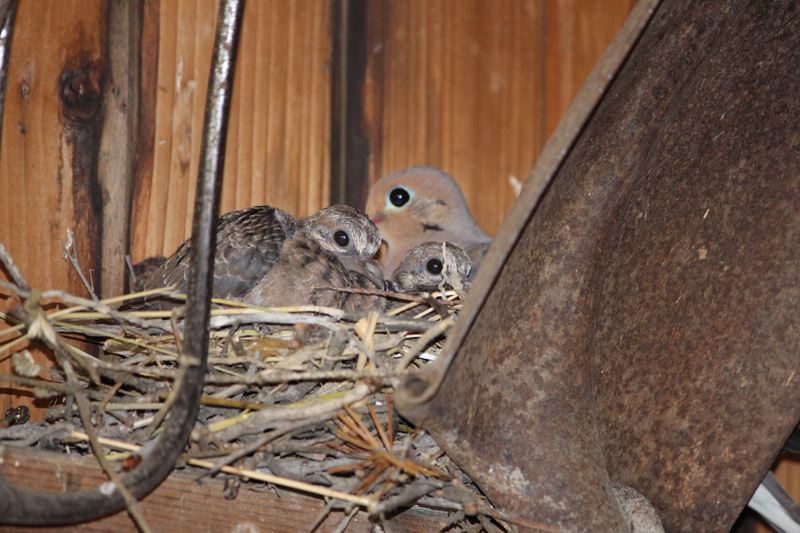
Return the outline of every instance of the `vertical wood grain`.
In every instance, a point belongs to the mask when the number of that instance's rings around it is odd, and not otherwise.
[[[634,3],[630,0],[534,0],[518,1],[462,0],[412,0],[401,2],[385,1],[369,2],[367,41],[368,61],[363,100],[366,129],[369,133],[369,173],[372,183],[389,172],[413,165],[426,164],[442,168],[457,179],[479,224],[491,235],[496,231],[516,196],[510,181],[524,182],[544,143],[593,66],[624,21]]]
[[[538,0],[492,2],[487,0],[439,1],[378,2],[369,19],[385,27],[382,38],[370,31],[368,71],[364,98],[368,128],[371,132],[370,177],[374,181],[389,172],[410,166],[424,164],[440,167],[454,176],[461,186],[477,220],[490,233],[494,233],[515,198],[510,176],[523,181],[544,141],[544,118],[541,112],[544,95],[544,1]]]
[[[102,93],[108,81],[106,46],[107,3],[99,0],[20,2],[17,12],[9,67],[0,159],[0,238],[32,286],[41,289],[63,289],[82,296],[89,295],[68,261],[63,258],[58,239],[67,242],[67,230],[74,230],[81,266],[97,291],[101,292],[100,260],[102,245],[103,198],[97,172],[102,120]],[[30,393],[4,385],[0,390],[0,412],[13,404],[34,404]],[[11,373],[10,353],[0,353],[0,373]],[[46,367],[50,364],[43,353],[35,352],[36,359]],[[41,420],[42,412],[33,409],[32,420]],[[0,278],[7,279],[5,272],[0,269]],[[5,329],[6,323],[0,319],[0,329]]]
[[[333,3],[333,47],[332,64],[331,159],[331,202],[357,206],[365,206],[370,187],[369,172],[369,160],[371,152],[370,135],[363,116],[368,112],[364,96],[367,83],[367,58],[372,53],[369,38],[371,22],[368,17],[368,12],[381,11],[380,6],[385,5],[387,1],[340,0]]]
[[[139,41],[140,45],[139,60],[138,98],[134,160],[133,191],[128,239],[129,248],[128,252],[138,259],[142,259],[148,222],[151,196],[155,193],[154,188],[158,186],[153,178],[154,170],[156,135],[156,114],[158,95],[161,91],[158,84],[158,70],[160,34],[160,0],[143,0],[141,8]],[[139,249],[139,256],[130,250]],[[131,281],[126,276],[126,282]]]
[[[547,0],[547,13],[546,36],[547,41],[546,72],[547,85],[546,114],[546,128],[548,136],[553,132],[561,117],[597,61],[622,25],[636,2],[635,0]]]
[[[134,167],[133,163],[137,113],[139,58],[139,2],[135,0],[117,0],[109,4],[108,31],[108,47],[109,79],[104,88],[103,124],[97,173],[102,189],[103,209],[101,262],[104,296],[123,294],[125,282],[125,263],[124,258],[127,253]]]
[[[330,164],[330,109],[331,1],[309,0],[300,2],[251,1],[246,3],[234,84],[221,203],[221,212],[267,203],[281,208],[296,216],[311,214],[326,206],[329,198]],[[217,2],[174,1],[160,3],[158,10],[158,42],[148,44],[158,49],[157,82],[152,167],[138,170],[131,237],[131,254],[134,262],[153,255],[171,254],[190,233],[192,209],[205,95],[212,50]]]

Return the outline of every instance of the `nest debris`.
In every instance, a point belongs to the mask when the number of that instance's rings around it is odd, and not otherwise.
[[[422,428],[412,428],[391,409],[392,388],[402,376],[437,355],[462,301],[454,290],[415,299],[385,315],[350,316],[337,309],[310,307],[268,309],[213,299],[208,362],[201,404],[192,436],[177,468],[199,476],[216,475],[225,478],[224,498],[235,498],[241,488],[285,487],[324,497],[328,503],[314,529],[334,510],[344,511],[341,531],[359,510],[366,510],[375,521],[385,522],[394,514],[415,504],[448,512],[443,531],[511,531],[508,521],[549,532],[554,529],[508,516],[492,508],[469,478],[450,460]],[[30,424],[20,412],[7,413],[0,444],[95,455],[117,473],[134,468],[141,459],[138,449],[158,433],[180,379],[182,310],[119,312],[116,305],[146,295],[141,293],[104,300],[85,300],[60,291],[36,292],[23,285],[0,282],[8,292],[7,309],[20,305],[39,314],[28,327],[10,313],[0,315],[10,326],[0,331],[0,358],[13,353],[14,374],[0,376],[0,380],[31,388],[38,398],[52,398],[45,422]],[[48,380],[41,377],[44,371],[23,348],[29,340],[45,336],[83,341],[67,344],[70,363],[50,367]],[[142,531],[148,529],[142,513],[129,501],[129,510]],[[93,428],[86,429],[79,397],[87,399]],[[183,297],[162,289],[172,298]]]

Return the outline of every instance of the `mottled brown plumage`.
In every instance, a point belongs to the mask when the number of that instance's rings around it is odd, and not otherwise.
[[[467,290],[470,283],[468,279],[471,268],[471,260],[462,249],[450,243],[432,242],[427,242],[410,249],[395,270],[390,283],[390,287],[397,292],[405,293],[436,292],[445,280],[452,287],[458,290]]]
[[[385,176],[374,185],[369,194],[366,207],[367,213],[375,222],[388,246],[384,267],[387,273],[393,273],[409,250],[419,244],[430,241],[447,242],[457,245],[467,253],[472,263],[472,279],[491,242],[491,238],[484,233],[472,217],[461,189],[450,175],[434,167],[420,166],[398,171]]]
[[[162,266],[166,263],[167,258],[162,256],[155,256],[153,257],[148,257],[132,266],[131,287],[131,292],[135,293],[143,290],[148,281],[158,270]]]
[[[331,206],[310,217],[295,219],[280,209],[268,206],[256,206],[222,215],[218,223],[212,296],[267,307],[306,305],[319,305],[353,311],[376,310],[382,308],[382,299],[326,289],[324,287],[382,289],[384,285],[382,268],[372,258],[380,244],[380,235],[374,224],[362,214],[348,206]],[[173,285],[178,292],[185,292],[188,281],[189,256],[193,252],[187,240],[146,283],[145,290]],[[163,302],[154,305],[163,308],[170,304]]]

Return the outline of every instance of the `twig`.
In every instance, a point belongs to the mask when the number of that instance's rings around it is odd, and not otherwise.
[[[27,439],[16,442],[4,442],[5,445],[23,448],[29,447],[46,437],[53,435],[64,434],[69,436],[72,431],[76,431],[74,425],[70,423],[58,423],[51,426],[45,427]]]
[[[20,376],[6,374],[2,374],[0,377],[0,382],[14,383],[31,387],[42,387],[63,394],[68,394],[73,391],[67,386],[57,382],[44,380],[36,378],[31,378]]]
[[[63,250],[63,257],[69,259],[88,291],[93,301],[98,301],[99,299],[84,274],[77,258],[77,242],[71,229],[67,229],[68,240],[66,246],[59,238],[58,241]],[[70,248],[73,250],[74,254],[70,254]]]
[[[99,411],[104,413],[112,397],[118,392],[121,387],[123,383],[120,381],[118,381],[110,388],[101,402],[99,407]]]
[[[328,501],[324,509],[320,513],[317,517],[309,530],[309,533],[314,533],[317,529],[325,520],[333,509],[334,504],[333,501]]]
[[[184,382],[187,370],[191,366],[195,366],[200,363],[194,358],[190,357],[183,353],[180,332],[177,326],[177,317],[173,312],[172,319],[173,331],[179,355],[179,371],[172,388],[170,390],[164,403],[156,414],[153,421],[145,432],[148,440],[166,417],[175,401]]]
[[[326,290],[372,296],[379,296],[412,302],[425,303],[423,299],[418,296],[390,291],[371,289],[351,288],[324,286],[314,286],[314,290]]]
[[[441,335],[455,323],[455,319],[449,318],[438,323],[422,334],[414,345],[402,358],[396,365],[397,371],[404,371],[418,355],[432,342]]]
[[[481,525],[487,533],[500,533],[503,531],[493,524],[491,522],[487,516],[478,513],[477,518]]]
[[[519,516],[510,514],[499,510],[493,509],[485,505],[478,504],[478,513],[500,520],[531,529],[547,533],[562,533],[561,529],[557,527],[544,524],[523,518]]]
[[[18,345],[28,340],[29,338],[27,334],[23,334],[18,338],[13,340],[0,346],[0,351],[6,350],[10,352]]]
[[[5,281],[0,281],[0,287],[4,288],[18,294],[20,292],[26,292],[25,290],[12,283],[4,282]]]
[[[254,376],[237,376],[213,374],[206,376],[205,382],[209,384],[225,385],[230,384],[271,385],[295,381],[354,381],[365,380],[381,382],[400,375],[396,370],[365,370],[360,372],[355,370],[312,371],[300,372],[272,370],[267,369]]]
[[[228,351],[229,347],[234,336],[237,331],[241,325],[241,319],[239,319],[234,322],[227,335],[221,351],[221,356],[226,358]]]
[[[371,509],[376,503],[369,497],[358,496],[306,483],[267,474],[251,470],[225,466],[221,470],[226,473],[234,474],[239,476],[298,490],[305,492],[356,504]],[[135,445],[98,436],[98,442],[105,445],[128,451],[138,452],[142,447]],[[210,461],[192,458],[188,458],[187,463],[199,467],[209,469],[214,468],[214,463]],[[87,434],[75,431],[70,434],[74,439],[88,440]]]
[[[209,328],[216,329],[231,326],[237,323],[241,325],[257,323],[262,323],[280,325],[292,325],[300,323],[330,327],[337,321],[335,317],[331,317],[310,315],[301,315],[285,313],[269,312],[252,312],[248,310],[237,309],[238,314],[235,316],[221,316],[212,312],[212,316]]]
[[[218,432],[218,438],[225,442],[246,434],[259,433],[272,424],[281,421],[294,421],[301,420],[310,416],[319,416],[328,415],[333,416],[341,409],[343,405],[355,403],[367,397],[373,391],[369,385],[359,382],[355,387],[339,397],[332,399],[295,407],[265,409],[254,413],[246,419]]]
[[[402,490],[400,494],[391,497],[377,504],[372,510],[371,514],[375,515],[377,514],[388,513],[402,507],[408,506],[420,498],[435,490],[441,489],[444,485],[442,482],[426,479],[420,479],[409,485]]]
[[[263,446],[289,433],[326,420],[330,418],[327,414],[313,418],[309,418],[293,423],[288,424],[271,432],[257,440],[226,456],[216,463],[214,467],[210,469],[206,475],[213,475],[218,472],[224,467],[243,457],[255,452]]]
[[[118,341],[120,343],[143,348],[169,356],[173,358],[177,357],[174,351],[150,345],[144,342],[117,335],[92,328],[68,323],[63,321],[56,321],[55,325],[70,331],[75,331],[83,333],[89,336],[95,335]]]
[[[15,316],[25,323],[31,336],[43,340],[54,353],[59,364],[65,371],[67,379],[67,385],[77,405],[80,416],[93,451],[100,465],[125,501],[128,512],[143,533],[149,533],[150,529],[145,520],[138,502],[126,487],[121,482],[120,478],[105,459],[105,453],[98,442],[96,430],[91,421],[91,406],[85,392],[82,388],[74,369],[70,361],[71,356],[69,348],[55,331],[52,326],[44,317],[44,312],[38,302],[38,294],[32,290],[32,295],[21,305],[16,306],[14,310]]]
[[[354,507],[350,513],[341,521],[337,527],[332,533],[343,533],[348,526],[352,518],[360,511],[360,507]]]
[[[128,269],[128,272],[131,278],[131,287],[136,286],[137,277],[129,254],[125,254],[125,259],[126,265]]]
[[[73,395],[88,439],[99,464],[119,492],[125,502],[128,512],[142,533],[150,533],[151,531],[138,502],[121,481],[121,479],[105,458],[105,452],[98,441],[97,433],[91,421],[91,406],[88,399],[79,385],[72,364],[62,356],[59,362],[67,375],[68,383],[74,390]],[[55,346],[51,346],[56,352],[60,351]]]
[[[19,289],[26,291],[30,291],[31,287],[13,260],[10,254],[2,242],[0,242],[0,260],[4,264],[12,279]]]
[[[117,299],[116,298],[107,300],[90,300],[72,295],[64,291],[58,290],[51,290],[42,293],[42,299],[58,299],[64,302],[87,309],[93,309],[121,322],[130,323],[145,329],[152,328],[168,331],[164,323],[158,321],[144,320],[140,318],[133,313],[117,311],[107,304]],[[52,318],[56,316],[62,317],[72,312],[78,311],[78,309],[64,310],[60,310],[56,313],[51,314],[48,318]]]

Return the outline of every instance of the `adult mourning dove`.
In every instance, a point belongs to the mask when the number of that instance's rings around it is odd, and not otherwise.
[[[416,245],[430,241],[447,242],[457,245],[469,255],[472,263],[472,279],[491,242],[491,238],[483,232],[472,217],[463,194],[455,180],[448,174],[436,168],[425,166],[419,166],[398,171],[387,175],[378,181],[371,190],[366,205],[367,214],[374,220],[388,246],[388,251],[384,266],[387,273],[393,273],[407,252]]]
[[[312,216],[296,219],[280,209],[268,206],[257,206],[224,214],[218,222],[213,285],[213,297],[234,300],[265,307],[306,305],[319,305],[353,311],[381,310],[383,303],[381,298],[331,290],[325,287],[372,289],[384,289],[383,269],[372,257],[380,246],[380,235],[376,227],[367,217],[350,207],[338,205],[324,209]],[[146,290],[173,285],[178,292],[185,292],[188,282],[189,258],[192,251],[188,239],[144,284]],[[171,305],[162,301],[147,304],[155,307],[167,308]]]
[[[462,249],[450,243],[432,242],[428,242],[416,246],[408,251],[394,272],[388,287],[397,292],[404,293],[432,292],[438,290],[444,280],[457,290],[468,290],[470,282],[467,280],[471,269],[471,260]]]

